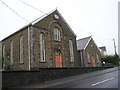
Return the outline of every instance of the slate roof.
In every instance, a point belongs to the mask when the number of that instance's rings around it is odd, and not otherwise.
[[[84,49],[91,39],[91,36],[77,40],[77,50],[84,50]]]
[[[99,47],[102,51],[106,51],[106,47],[104,45],[103,47]]]

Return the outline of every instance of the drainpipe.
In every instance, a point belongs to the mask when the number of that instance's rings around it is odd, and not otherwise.
[[[30,70],[31,65],[30,61],[31,63],[30,56],[30,28],[28,24],[28,58],[29,62],[28,69]]]

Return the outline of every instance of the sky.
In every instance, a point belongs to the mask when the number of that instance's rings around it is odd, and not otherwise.
[[[41,12],[34,9],[24,4],[18,0],[1,0],[5,3],[11,8],[27,20],[25,20],[23,19],[18,16],[8,8],[2,3],[0,1],[0,41],[11,34],[17,31],[21,28],[37,18],[47,13],[56,8],[58,9],[58,10],[77,36],[77,40],[86,37],[91,36],[91,35],[98,47],[102,46],[106,46],[108,56],[109,55],[113,55],[114,53],[114,46],[113,39],[114,37],[117,48],[117,53],[118,51],[118,1],[120,0],[25,0],[23,1],[31,5],[40,10],[41,10]]]

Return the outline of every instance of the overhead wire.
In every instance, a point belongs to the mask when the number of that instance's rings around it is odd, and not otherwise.
[[[3,4],[13,12],[18,16],[27,22],[30,22],[22,16],[10,7],[4,2],[1,0],[0,1],[1,3],[2,1],[2,5]]]
[[[39,9],[25,2],[21,0],[19,0],[19,1],[28,6],[44,14],[46,14],[46,13]]]
[[[48,14],[39,9],[21,0],[19,0],[19,1],[28,6],[42,13],[47,15]],[[17,15],[23,19],[24,20],[28,22],[28,20],[27,20],[15,11],[6,4],[1,0],[0,1],[11,10]],[[97,35],[94,35],[95,37],[104,39],[112,41],[112,39],[105,38]],[[86,34],[90,34],[91,36],[91,33],[84,31],[80,29],[79,28],[80,31],[86,33]],[[75,27],[71,25],[72,28],[77,29],[79,29]]]
[[[25,2],[21,0],[18,1],[23,2],[21,3],[25,4],[34,9],[44,14],[46,14],[46,13],[39,9]],[[106,38],[96,35],[93,36],[96,36],[94,37],[101,38],[109,40],[113,40],[111,39]],[[80,31],[91,35],[91,33],[84,31],[80,29],[79,28]],[[76,29],[76,27],[72,26],[71,27],[75,29]]]
[[[112,39],[99,36],[85,31],[80,29],[81,28],[77,28],[72,25],[70,25],[71,27],[84,33],[94,36],[94,37],[103,39],[110,40],[112,43]]]

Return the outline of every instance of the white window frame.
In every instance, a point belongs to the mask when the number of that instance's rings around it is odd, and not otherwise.
[[[96,55],[97,59],[97,63],[99,63],[99,57],[97,53]]]
[[[23,36],[20,36],[20,63],[23,63]]]
[[[54,40],[59,41],[61,41],[60,30],[58,28],[54,28],[54,32],[53,30],[54,34]]]
[[[42,33],[40,33],[40,62],[45,62],[45,35]]]
[[[74,56],[73,45],[72,40],[69,40],[69,44],[70,54],[70,62],[74,62]]]
[[[13,41],[11,39],[10,46],[10,64],[13,65]]]

